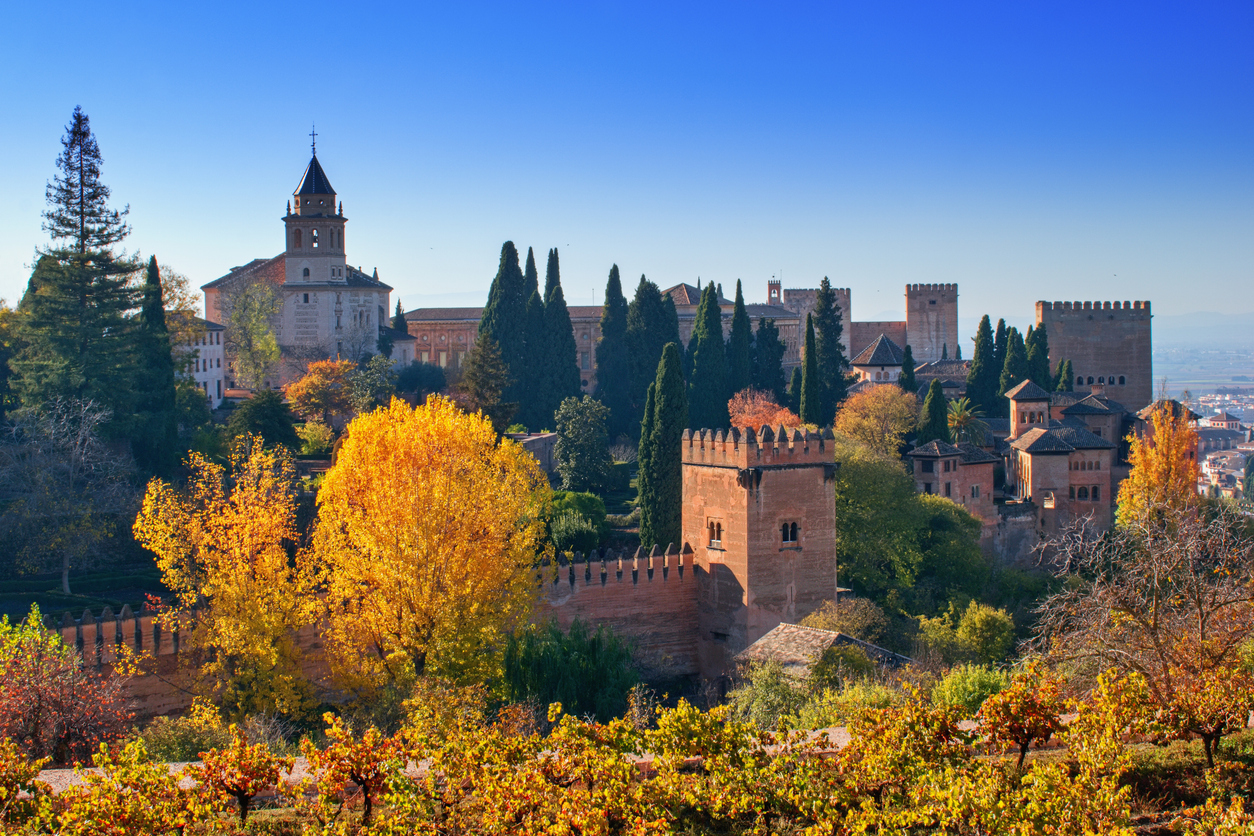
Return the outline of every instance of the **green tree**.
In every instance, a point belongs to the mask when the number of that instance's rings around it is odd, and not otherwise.
[[[788,390],[788,405],[790,410],[795,414],[800,415],[800,403],[804,377],[802,369],[799,365],[793,369],[790,379]]]
[[[752,327],[745,307],[741,281],[737,280],[731,328],[727,348],[729,392],[733,393],[738,392],[750,386],[751,382],[752,360],[751,354],[752,344]]]
[[[648,387],[654,380],[663,349],[668,342],[679,342],[678,323],[674,308],[668,297],[664,297],[657,285],[642,275],[633,298],[627,310],[626,345],[629,355],[631,384],[630,395],[633,411],[633,422],[643,419],[643,409]]]
[[[819,356],[816,346],[816,337],[812,315],[807,313],[804,351],[798,414],[802,422],[808,424],[822,424],[823,394],[823,384],[819,369]]]
[[[545,381],[542,388],[545,399],[544,408],[546,416],[552,416],[564,399],[579,396],[581,379],[577,359],[577,347],[571,322],[561,283],[558,251],[555,247],[549,251],[546,269],[544,304],[544,317],[546,346],[543,359]]]
[[[524,344],[525,362],[522,368],[526,379],[525,395],[520,400],[519,419],[531,429],[537,431],[552,426],[553,413],[545,414],[545,406],[549,400],[546,388],[548,377],[545,370],[547,343],[543,303],[538,291],[532,291],[527,301],[525,316],[525,340]],[[534,261],[529,253],[529,264],[534,270]]]
[[[688,390],[688,418],[692,429],[727,427],[729,422],[727,403],[730,396],[728,389],[727,366],[723,336],[721,310],[715,285],[709,282],[703,292],[696,314],[694,328],[689,347],[692,358],[692,368]]]
[[[1056,374],[1053,380],[1052,391],[1067,392],[1073,391],[1073,386],[1074,374],[1072,365],[1070,359],[1063,359],[1058,365]]]
[[[505,654],[505,682],[508,699],[513,702],[531,701],[544,706],[560,701],[565,712],[578,716],[595,715],[599,721],[605,723],[626,713],[628,694],[637,681],[628,644],[616,636],[610,628],[600,624],[594,633],[577,618],[566,632],[553,623],[543,626],[532,625],[510,637]]]
[[[11,382],[10,360],[15,356],[18,343],[18,313],[7,306],[4,300],[0,300],[0,424],[4,423],[8,414],[18,407],[18,401]]]
[[[266,446],[282,445],[292,451],[299,451],[302,443],[296,431],[292,413],[276,391],[261,390],[235,408],[227,424],[227,437],[236,438],[259,434]]]
[[[680,445],[684,428],[688,426],[688,403],[681,371],[682,362],[677,343],[670,343],[664,349],[653,387],[652,417],[646,417],[650,432],[647,461],[641,461],[638,466],[649,470],[647,478],[648,495],[641,493],[641,543],[649,545],[679,545],[681,540],[682,489]]]
[[[612,439],[630,432],[632,413],[630,395],[630,372],[626,340],[627,318],[627,303],[622,291],[619,269],[616,264],[611,267],[606,288],[600,326],[601,334],[596,347],[597,385],[596,397],[611,410],[607,428]]]
[[[479,329],[479,335],[486,334],[489,340],[494,343],[507,372],[508,385],[502,395],[504,400],[515,404],[532,394],[520,383],[526,380],[524,373],[526,358],[526,311],[530,292],[527,288],[527,282],[519,265],[519,254],[512,241],[506,241],[502,246],[498,271],[491,285],[487,303],[483,311]]]
[[[349,377],[349,395],[355,412],[362,413],[387,405],[397,390],[398,376],[390,359],[381,355],[375,355],[352,371]]]
[[[609,409],[586,394],[582,399],[571,397],[564,400],[556,412],[555,418],[558,437],[554,451],[563,489],[569,491],[600,491],[605,487],[612,463],[608,450],[607,424]]]
[[[112,419],[102,431],[112,437],[123,437],[134,424],[136,362],[129,316],[140,300],[131,280],[139,265],[129,258],[117,258],[110,248],[124,239],[130,230],[123,220],[125,213],[107,207],[110,190],[100,182],[101,155],[86,114],[76,107],[62,141],[63,149],[57,160],[58,173],[47,187],[43,229],[48,232],[55,246],[40,252],[27,292],[20,304],[19,353],[11,362],[22,404],[36,407],[60,398],[88,400],[110,411]]]
[[[1053,388],[1053,377],[1050,372],[1048,336],[1045,324],[1042,323],[1034,329],[1030,327],[1025,344],[1025,349],[1028,371],[1028,378],[1048,392]]]
[[[1254,455],[1247,455],[1243,473],[1242,494],[1247,502],[1254,500]]]
[[[817,368],[821,387],[819,394],[821,399],[817,424],[828,425],[832,423],[837,408],[844,400],[847,395],[846,375],[849,367],[848,358],[845,357],[841,342],[843,332],[842,313],[829,279],[825,275],[816,294],[813,313],[817,352]]]
[[[471,411],[480,411],[489,420],[498,434],[502,434],[517,410],[517,403],[505,401],[505,394],[510,388],[511,380],[509,370],[496,344],[486,332],[481,330],[463,368],[462,376],[457,388],[467,401]]]
[[[756,389],[771,393],[777,403],[785,403],[787,398],[786,381],[782,366],[782,362],[786,349],[774,320],[761,316],[753,342],[751,386]]]
[[[933,440],[938,440],[949,444],[951,440],[948,423],[948,414],[947,403],[939,380],[933,380],[930,385],[924,402],[916,439],[917,444],[921,445]]]
[[[994,340],[994,350],[993,361],[998,377],[1004,367],[1008,341],[1008,330],[1006,325],[1004,319],[999,319],[996,330]]]
[[[398,298],[396,302],[395,311],[391,321],[391,327],[398,331],[408,333],[407,324],[404,314],[404,309],[401,300]]]
[[[984,445],[989,427],[983,420],[983,412],[966,397],[961,397],[949,403],[947,419],[952,442],[965,442],[977,445]]]
[[[1028,379],[1029,371],[1024,341],[1017,329],[1010,327],[1007,334],[1007,345],[1004,364],[999,382],[999,390],[998,394],[1002,396],[1013,387]],[[999,412],[1005,413],[1006,409],[1004,396],[999,401]]]
[[[650,383],[646,396],[644,414],[641,424],[637,456],[637,504],[640,514],[642,541],[647,530],[651,530],[651,525],[647,520],[656,503],[655,499],[653,471],[652,467],[654,432],[656,417],[656,375],[655,382]]]
[[[995,355],[996,351],[990,319],[988,315],[983,315],[976,333],[974,351],[966,382],[966,395],[974,405],[986,414],[992,414],[997,407],[998,385],[1001,369],[996,363]]]
[[[944,360],[950,359],[948,357],[948,351],[947,344],[942,344],[942,352],[941,359]]]
[[[911,346],[908,344],[904,347],[901,373],[898,379],[898,384],[903,390],[912,394],[917,394],[918,386],[915,375],[915,368],[916,364],[913,355]]]
[[[239,290],[227,300],[228,323],[225,348],[236,383],[246,388],[255,390],[263,388],[280,360],[280,351],[271,321],[281,308],[281,299],[269,283],[257,282]]]
[[[149,259],[143,291],[141,311],[135,337],[135,349],[139,361],[136,376],[138,398],[132,447],[138,464],[145,471],[161,475],[167,474],[178,464],[178,418],[176,408],[175,368],[166,321],[161,279],[155,256]]]

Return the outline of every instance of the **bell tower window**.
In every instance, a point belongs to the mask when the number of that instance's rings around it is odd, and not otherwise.
[[[314,249],[319,247],[319,237],[318,230],[314,229],[315,230],[311,230],[311,245]]]
[[[310,276],[310,269],[306,267],[305,269],[304,267],[302,274],[303,278],[308,279]]]

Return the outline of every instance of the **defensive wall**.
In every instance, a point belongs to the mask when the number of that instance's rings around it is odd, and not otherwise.
[[[1036,326],[1047,325],[1051,367],[1065,359],[1071,361],[1075,387],[1103,384],[1107,395],[1134,413],[1153,401],[1151,305],[1149,301],[1127,301],[1055,302],[1037,301],[1036,306]]]
[[[947,357],[954,360],[959,342],[958,319],[958,286],[954,283],[938,284],[908,284],[905,289],[906,311],[906,338],[904,343],[898,343],[904,348],[909,343],[916,363],[932,362]]]

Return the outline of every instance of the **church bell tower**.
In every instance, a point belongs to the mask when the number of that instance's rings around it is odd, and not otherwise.
[[[346,267],[344,233],[346,220],[342,212],[342,203],[337,209],[336,194],[316,157],[316,133],[311,133],[315,140],[310,161],[284,218],[286,228],[285,281],[286,285],[303,284],[346,284]]]

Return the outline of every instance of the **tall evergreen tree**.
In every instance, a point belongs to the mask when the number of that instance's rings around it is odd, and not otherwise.
[[[539,292],[538,273],[533,248],[529,247],[525,265],[524,273],[523,292],[524,296],[529,299],[532,292]]]
[[[788,400],[787,405],[792,412],[800,417],[800,403],[804,376],[801,366],[794,367],[791,375],[788,390]]]
[[[688,387],[688,412],[692,429],[728,427],[729,422],[727,365],[723,340],[721,311],[715,284],[709,282],[703,292],[696,314],[693,332],[689,347],[692,358],[692,369]]]
[[[529,295],[525,312],[524,371],[524,386],[521,390],[519,420],[532,431],[553,428],[554,414],[544,411],[549,398],[544,388],[548,377],[545,372],[545,356],[548,342],[545,327],[544,307],[538,289]]]
[[[141,310],[135,337],[135,348],[138,360],[137,371],[137,400],[132,446],[138,465],[147,471],[159,475],[168,475],[178,463],[178,433],[176,401],[175,369],[165,315],[163,291],[157,262],[154,255],[148,263],[143,291]]]
[[[600,326],[601,334],[596,349],[597,385],[596,398],[610,409],[610,418],[607,424],[610,438],[631,432],[632,414],[630,395],[630,372],[626,339],[627,302],[622,292],[619,270],[616,264],[611,267],[606,288]]]
[[[396,302],[395,311],[391,321],[391,327],[396,330],[408,333],[406,321],[404,315],[404,309],[401,300],[398,298]]]
[[[727,346],[729,392],[733,394],[750,386],[752,366],[752,327],[745,306],[741,281],[737,279],[731,329]]]
[[[948,423],[948,408],[941,384],[939,380],[933,380],[929,387],[924,402],[916,439],[916,443],[921,445],[933,440],[937,440],[950,443],[951,439]]]
[[[999,319],[995,333],[994,344],[994,364],[999,376],[1005,362],[1008,338],[1007,328],[1004,319]]]
[[[1007,333],[1007,341],[1006,356],[999,382],[999,395],[1004,396],[1007,391],[1025,380],[1029,379],[1029,372],[1023,338],[1015,327],[1010,327]],[[1008,405],[1003,396],[999,401],[997,410],[990,414],[1007,414]]]
[[[753,344],[751,385],[755,388],[772,394],[778,404],[786,403],[786,380],[782,366],[782,361],[787,348],[779,335],[779,331],[773,319],[762,317],[759,321]]]
[[[468,399],[470,409],[481,412],[490,420],[498,435],[504,432],[517,410],[518,404],[504,400],[504,394],[511,388],[509,371],[495,343],[486,332],[480,331],[463,367],[458,389]]]
[[[527,390],[528,379],[525,373],[526,355],[526,306],[530,295],[520,266],[518,253],[513,241],[506,241],[502,247],[498,272],[492,283],[480,323],[479,334],[485,334],[494,343],[507,370],[511,381],[509,388],[502,396],[505,401],[516,403],[531,395]]]
[[[678,343],[669,343],[664,349],[653,388],[652,426],[650,432],[647,485],[650,493],[641,496],[641,544],[680,545],[682,513],[681,442],[683,432],[688,423],[688,405],[681,370],[681,358]]]
[[[628,351],[631,382],[630,396],[633,408],[633,421],[642,420],[647,387],[653,382],[663,349],[670,342],[679,342],[678,323],[672,301],[663,295],[657,285],[642,275],[627,311],[626,346]]]
[[[819,356],[812,314],[807,314],[804,350],[802,365],[801,390],[799,400],[799,416],[804,424],[818,424],[822,423],[823,387],[819,372]]]
[[[133,260],[117,258],[110,248],[130,232],[122,213],[108,208],[109,189],[99,181],[101,156],[86,115],[77,107],[62,142],[63,150],[56,161],[60,172],[48,186],[44,225],[55,245],[41,253],[20,306],[17,334],[20,350],[9,364],[17,377],[16,386],[22,405],[38,406],[60,397],[89,400],[111,411],[112,419],[102,430],[115,438],[125,436],[134,424],[136,360],[131,338],[134,311],[140,298],[130,281],[138,266]]]
[[[545,400],[543,409],[546,416],[554,415],[562,402],[566,397],[578,397],[581,388],[576,343],[568,309],[560,281],[560,268],[558,252],[555,247],[549,251],[546,272],[544,303],[544,321],[546,345],[543,362],[545,380],[542,389]]]
[[[820,403],[817,421],[809,422],[827,426],[832,422],[837,408],[847,396],[846,374],[850,365],[841,344],[843,329],[843,316],[829,279],[825,275],[816,294],[813,313],[816,340]]]
[[[1048,391],[1052,390],[1053,378],[1050,368],[1049,355],[1048,335],[1045,323],[1041,323],[1035,330],[1030,330],[1030,338],[1025,344],[1030,379],[1039,386]]]
[[[641,543],[646,542],[644,533],[654,531],[652,517],[656,502],[654,495],[652,466],[655,418],[656,374],[655,379],[649,384],[646,395],[644,414],[640,428],[640,439],[637,452],[637,506],[640,511],[640,521]]]
[[[962,353],[961,344],[956,344],[955,359],[958,360],[963,360]]]
[[[948,360],[949,358],[948,356],[947,343],[942,345],[942,351],[941,360]]]
[[[1053,377],[1051,391],[1068,392],[1073,391],[1073,368],[1070,360],[1064,358],[1058,365],[1057,374]]]
[[[985,314],[980,321],[975,339],[974,351],[966,382],[966,394],[969,400],[986,415],[1000,414],[996,411],[997,406],[998,386],[1001,369],[996,365],[994,337],[989,316]]]
[[[915,375],[915,361],[913,357],[911,345],[907,344],[904,349],[902,367],[898,380],[898,384],[901,389],[912,394],[917,394],[918,386]]]

